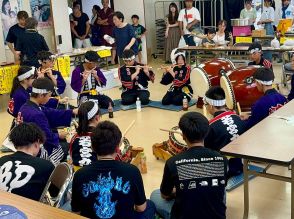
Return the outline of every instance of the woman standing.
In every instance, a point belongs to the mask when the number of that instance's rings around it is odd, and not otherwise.
[[[99,14],[98,14],[101,9],[100,8],[98,5],[94,5],[92,9],[92,15],[90,24],[91,28],[91,37],[90,39],[93,46],[100,46],[101,44],[101,32],[100,25],[96,22],[98,22],[98,18]]]
[[[251,28],[252,30],[256,29],[254,27],[255,20],[256,22],[257,14],[256,9],[252,7],[252,0],[245,0],[245,5],[244,10],[243,8],[240,14],[240,18],[243,19],[249,19],[249,21],[252,25],[251,24]]]
[[[11,10],[11,5],[9,0],[3,0],[2,5],[2,9],[1,18],[3,26],[4,38],[5,40],[8,33],[10,27],[17,23],[17,20],[15,12]]]
[[[177,22],[179,13],[177,5],[175,3],[171,3],[169,6],[169,13],[166,20],[166,26],[167,26],[165,34],[165,39],[166,37],[165,44],[165,48],[164,55],[166,63],[170,63],[171,62],[170,55],[172,50],[178,47],[179,41],[181,36],[178,21]]]
[[[264,29],[266,30],[266,35],[274,35],[274,26],[273,28],[275,17],[275,11],[273,7],[272,6],[273,3],[272,0],[264,0],[264,4],[263,13],[262,11],[261,17],[257,24],[260,25],[264,25]]]

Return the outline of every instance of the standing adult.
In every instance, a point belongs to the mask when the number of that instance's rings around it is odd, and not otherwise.
[[[93,46],[100,46],[101,44],[101,35],[102,37],[100,26],[97,22],[98,22],[98,14],[101,9],[98,5],[94,5],[92,9],[92,16],[90,24],[91,26],[91,42]]]
[[[119,58],[123,58],[122,57],[124,50],[133,50],[136,56],[138,53],[138,48],[135,35],[135,31],[133,27],[129,24],[125,22],[124,21],[124,15],[119,11],[118,11],[114,13],[113,18],[113,22],[115,26],[113,30],[113,35],[115,39],[116,43],[116,48],[117,54]],[[120,64],[125,63],[121,60],[119,60]]]
[[[257,14],[256,9],[252,7],[252,0],[245,0],[245,5],[244,10],[243,8],[240,14],[240,18],[245,19],[249,19],[249,21],[252,25],[251,24],[251,28],[252,30],[256,29],[254,27],[255,20],[256,22]]]
[[[71,30],[73,34],[74,38],[74,47],[76,48],[80,48],[84,47],[84,48],[92,46],[91,45],[90,39],[89,36],[90,28],[90,24],[88,15],[82,12],[80,8],[80,5],[75,5],[73,9],[72,20],[74,22],[71,22]]]
[[[39,67],[40,65],[37,56],[38,52],[43,51],[49,51],[48,45],[47,44],[44,38],[41,34],[38,33],[37,28],[38,23],[36,19],[35,19],[31,17],[26,19],[25,31],[19,38],[16,43],[16,48],[15,46],[16,53],[18,57],[17,58],[20,56],[21,65],[25,65]]]
[[[25,28],[26,20],[28,17],[28,13],[25,11],[19,11],[17,15],[18,23],[12,26],[9,30],[6,39],[7,44],[12,53],[14,54],[15,62],[16,62],[20,61],[17,59],[18,55],[17,55],[14,47],[16,46],[16,43],[19,37],[25,32]]]
[[[279,13],[279,19],[293,19],[294,17],[294,6],[289,3],[291,3],[290,0],[282,0],[282,6]]]
[[[11,10],[11,7],[10,0],[3,0],[2,5],[1,18],[3,27],[4,37],[5,39],[8,33],[9,29],[9,28],[15,24],[16,24],[17,20],[16,19],[16,15],[15,11]]]
[[[165,42],[165,46],[164,55],[166,63],[170,63],[171,62],[170,55],[173,49],[177,48],[178,46],[181,34],[180,32],[178,20],[179,14],[177,5],[174,2],[169,5],[169,13],[167,16],[166,23],[167,29],[166,27],[165,38],[166,38]]]
[[[193,0],[185,0],[185,4],[186,8],[182,9],[179,14],[178,20],[181,33],[181,34],[184,38],[187,45],[190,46],[194,46],[196,45],[194,39],[194,38],[189,30],[189,29],[195,25],[200,25],[201,18],[200,15],[199,10],[194,7],[193,6]]]
[[[113,36],[113,27],[114,29],[113,16],[114,12],[109,6],[109,0],[101,0],[103,8],[99,11],[99,15],[98,17],[97,24],[100,25],[101,30],[101,34],[102,36],[106,35]],[[111,63],[114,64],[115,64],[116,49],[112,49],[112,58]],[[102,41],[102,45],[109,46],[111,46],[108,42],[103,39],[103,36],[101,40]]]

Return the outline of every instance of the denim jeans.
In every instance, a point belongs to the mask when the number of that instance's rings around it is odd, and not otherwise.
[[[196,46],[196,43],[195,43],[193,35],[188,34],[184,34],[186,35],[183,35],[185,41],[188,46]]]
[[[150,197],[150,200],[155,204],[156,210],[159,215],[165,219],[170,219],[171,214],[171,210],[174,203],[174,200],[167,201],[161,197],[161,193],[159,189],[154,191],[153,191]]]

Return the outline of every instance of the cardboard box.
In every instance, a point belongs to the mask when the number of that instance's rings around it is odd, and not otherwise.
[[[264,29],[261,29],[257,30],[253,30],[252,33],[252,37],[261,37],[266,36],[266,30]]]

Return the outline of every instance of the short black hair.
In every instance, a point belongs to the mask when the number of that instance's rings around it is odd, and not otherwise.
[[[273,71],[271,69],[263,67],[258,68],[254,73],[253,76],[254,80],[255,79],[263,81],[274,81],[275,77]]]
[[[18,21],[20,19],[27,19],[29,16],[27,12],[25,11],[20,11],[17,13],[17,17]]]
[[[132,57],[133,56],[135,56],[135,54],[133,50],[129,49],[128,50],[124,50],[122,56],[123,59],[128,59]]]
[[[208,30],[208,34],[216,34],[216,30],[213,28],[209,28]]]
[[[41,51],[37,53],[37,59],[41,61],[51,60],[53,55],[50,51]]]
[[[139,20],[139,16],[135,14],[133,15],[132,15],[131,19],[135,18]]]
[[[73,8],[77,7],[78,5],[80,9],[81,5],[78,1],[74,2],[73,3]]]
[[[261,51],[262,49],[262,48],[261,44],[257,42],[253,42],[252,45],[251,43],[248,49],[248,51],[250,51],[254,49],[257,49]]]
[[[97,52],[93,51],[87,51],[85,54],[85,59],[86,59],[90,62],[98,62],[99,58],[99,54],[98,56]]]
[[[91,138],[93,151],[99,156],[103,156],[113,154],[116,150],[120,143],[122,138],[122,134],[118,126],[112,122],[108,121],[104,121],[99,123],[97,127],[93,130]]]
[[[54,86],[53,82],[49,79],[45,77],[43,78],[39,78],[33,81],[35,82],[32,83],[32,87],[34,88],[41,89],[47,89],[45,90],[49,91],[53,92],[54,90]],[[31,97],[37,97],[39,94],[32,92],[31,95]]]
[[[251,4],[252,2],[252,0],[245,0],[245,4]]]
[[[221,100],[225,99],[225,93],[223,89],[224,88],[222,88],[219,86],[213,86],[211,87],[206,91],[205,96],[211,99],[216,100]]]
[[[43,132],[36,124],[32,123],[22,123],[17,126],[10,132],[9,137],[10,140],[16,148],[21,147],[28,147],[32,144],[36,142],[38,142],[42,145],[45,141],[45,136]]]
[[[201,114],[197,112],[188,112],[183,115],[180,119],[179,123],[179,127],[183,134],[190,143],[198,143],[203,141],[207,134],[209,129],[209,123],[206,117],[205,117]]]
[[[113,18],[115,16],[123,22],[124,20],[124,16],[122,12],[118,11],[117,11],[113,14]]]
[[[102,9],[97,5],[93,5],[93,9],[94,9],[98,12]]]

